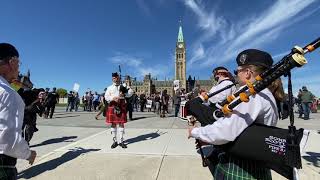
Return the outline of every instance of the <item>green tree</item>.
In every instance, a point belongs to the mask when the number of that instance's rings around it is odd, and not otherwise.
[[[58,88],[56,91],[60,98],[66,97],[67,93],[67,90],[62,88]]]

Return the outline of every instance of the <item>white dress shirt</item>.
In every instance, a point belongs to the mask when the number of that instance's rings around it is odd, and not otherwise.
[[[114,82],[112,85],[108,87],[105,93],[105,99],[109,104],[112,101],[114,97],[119,97],[120,93],[120,85],[115,86],[117,85]]]
[[[2,77],[0,75],[0,154],[4,154],[8,156],[20,159],[27,159],[30,157],[31,153],[30,149],[26,141],[22,137],[22,128],[24,113],[25,104],[20,96],[15,90],[11,88],[9,83]]]
[[[230,116],[228,117],[219,118],[214,124],[208,125],[204,127],[194,128],[191,132],[191,136],[211,144],[218,145],[225,144],[229,142],[233,141],[251,124],[255,121],[255,122],[263,124],[270,126],[276,126],[278,117],[276,102],[271,92],[266,88],[257,94],[250,97],[247,103],[243,102],[236,106]]]
[[[134,92],[132,88],[125,83],[123,83],[123,86],[127,88],[128,91],[127,92],[125,95],[126,98],[130,98],[133,94]]]
[[[215,104],[218,102],[221,102],[225,100],[228,96],[233,94],[236,90],[236,88],[237,87],[233,86],[232,87],[221,92],[215,95],[208,99],[209,102]],[[233,84],[233,82],[229,80],[226,79],[226,80],[219,81],[217,85],[212,87],[209,92],[209,94],[217,91],[224,88],[229,85]]]

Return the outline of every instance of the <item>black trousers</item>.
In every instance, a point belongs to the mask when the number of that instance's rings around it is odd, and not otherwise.
[[[145,103],[140,103],[140,112],[143,112],[144,110]]]
[[[175,104],[175,117],[178,117],[179,110],[180,108],[180,104]]]
[[[132,103],[127,103],[127,111],[129,114],[129,119],[132,120],[132,117],[133,107]]]
[[[28,142],[29,145],[29,143],[32,138],[35,131],[35,125],[29,124],[24,124],[22,128],[22,134],[23,138]]]
[[[206,126],[206,125],[214,123],[216,121],[214,117],[213,118],[213,114],[216,109],[216,108],[209,106],[204,105],[202,99],[199,97],[192,99],[186,103],[185,109],[186,107],[188,115],[191,115],[195,117],[201,124],[201,126]]]
[[[17,180],[17,170],[15,166],[17,161],[16,158],[10,157],[3,154],[0,154],[0,179],[3,180]]]
[[[48,115],[51,119],[52,118],[55,108],[55,103],[54,105],[50,105],[46,107],[45,116],[47,119]],[[49,112],[50,113],[50,117],[49,114]]]

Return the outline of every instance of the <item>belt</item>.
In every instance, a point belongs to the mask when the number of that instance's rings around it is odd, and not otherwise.
[[[16,162],[17,164],[17,159],[3,154],[0,154],[0,167],[9,168],[15,168]]]

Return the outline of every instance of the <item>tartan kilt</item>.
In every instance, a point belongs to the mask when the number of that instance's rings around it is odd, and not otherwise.
[[[271,171],[271,170],[266,168],[261,164],[256,161],[250,160],[239,159],[230,155],[220,154],[219,157],[219,161],[215,167],[214,172],[214,179],[217,180],[268,180],[272,180]]]
[[[106,123],[120,124],[128,122],[127,121],[127,116],[126,105],[125,100],[120,100],[120,103],[116,103],[112,102],[110,103],[107,109]],[[120,108],[121,112],[120,114],[115,114],[114,111],[114,107],[117,106]]]

